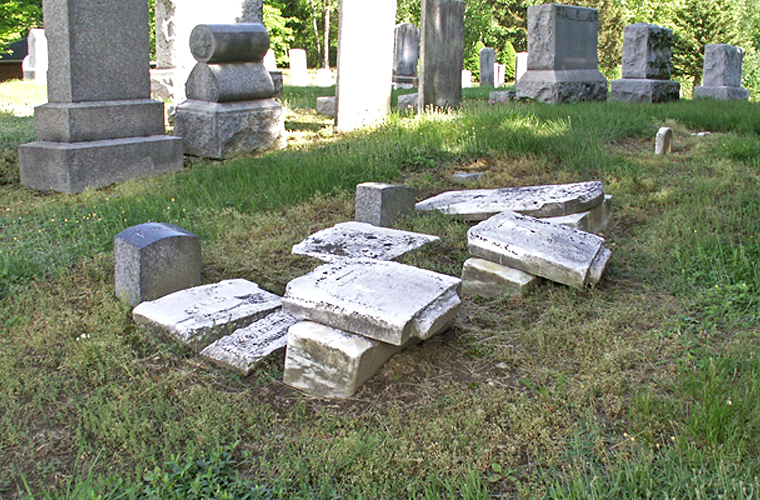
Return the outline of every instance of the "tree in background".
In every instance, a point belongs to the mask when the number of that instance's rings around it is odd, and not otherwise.
[[[3,44],[21,39],[27,36],[30,29],[42,26],[42,0],[0,0],[0,44]]]
[[[278,66],[283,66],[288,64],[288,51],[295,39],[294,31],[288,24],[294,21],[294,18],[283,17],[280,7],[266,3],[263,6],[263,22],[269,33],[270,37],[270,48],[275,54]]]

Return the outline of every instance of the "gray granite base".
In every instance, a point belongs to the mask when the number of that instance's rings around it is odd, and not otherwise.
[[[323,97],[317,97],[317,102],[316,109],[317,113],[325,115],[334,118],[336,114],[336,96],[325,96]]]
[[[175,122],[175,135],[182,138],[186,154],[217,159],[224,159],[259,151],[263,151],[283,146],[284,137],[284,112],[281,104],[273,99],[261,99],[261,100],[219,103],[193,100],[185,101],[178,107]]]
[[[65,143],[44,141],[36,141],[19,146],[19,164],[21,184],[34,189],[43,190],[52,190],[70,194],[80,192],[87,188],[105,187],[116,182],[183,170],[183,152],[181,138],[162,135],[153,136],[82,142]]]
[[[693,94],[694,98],[709,98],[723,100],[749,100],[749,90],[739,87],[717,86],[695,86]]]
[[[525,98],[545,103],[561,103],[581,101],[602,101],[607,100],[607,81],[598,70],[529,70],[521,77],[516,86],[517,99]]]
[[[610,89],[610,100],[634,103],[656,103],[674,101],[680,100],[680,83],[675,81],[667,80],[639,79],[619,79],[611,82]]]

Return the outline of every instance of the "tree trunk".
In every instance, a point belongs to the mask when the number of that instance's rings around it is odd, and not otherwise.
[[[324,61],[324,68],[329,69],[330,66],[329,61],[329,42],[330,22],[330,18],[331,2],[326,2],[326,5],[324,13],[324,47],[323,51]]]
[[[321,47],[319,41],[320,39],[318,31],[318,23],[315,5],[314,4],[314,0],[310,0],[310,4],[312,13],[312,23],[314,32],[315,40],[315,44],[317,48],[318,53],[318,57],[321,58]]]

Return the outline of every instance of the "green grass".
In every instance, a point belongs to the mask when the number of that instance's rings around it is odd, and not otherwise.
[[[557,106],[520,103],[491,105],[481,89],[469,89],[462,110],[421,116],[393,114],[383,126],[343,135],[313,110],[316,97],[333,89],[285,89],[289,149],[222,162],[191,161],[182,172],[69,196],[31,191],[18,185],[15,146],[32,138],[32,118],[0,113],[0,408],[0,498],[185,498],[213,491],[223,498],[353,498],[756,498],[760,493],[760,358],[756,355],[760,317],[760,196],[760,109],[756,103],[682,102],[651,106],[596,102]],[[290,254],[291,246],[316,230],[352,218],[354,185],[366,181],[399,182],[415,187],[419,199],[460,186],[451,183],[451,173],[464,170],[488,173],[480,188],[600,179],[614,199],[613,223],[605,235],[613,254],[603,280],[594,290],[575,290],[546,282],[521,299],[465,298],[454,328],[396,356],[349,401],[310,398],[282,385],[282,354],[266,361],[246,379],[211,367],[190,350],[132,323],[129,308],[114,299],[112,237],[126,227],[148,221],[171,221],[203,237],[203,281],[245,277],[280,295],[290,280],[311,270],[317,262]],[[404,257],[403,262],[456,276],[468,254],[467,224],[431,215],[406,217],[397,227],[439,235],[442,241]],[[677,134],[673,155],[653,156],[654,134],[665,124]],[[22,92],[0,84],[0,95]]]

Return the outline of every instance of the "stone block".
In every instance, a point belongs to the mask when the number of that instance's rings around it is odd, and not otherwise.
[[[283,301],[283,309],[293,315],[397,346],[403,345],[413,338],[426,339],[450,326],[461,304],[457,293],[460,279],[390,261],[365,260],[338,260],[321,266],[312,272],[289,283]]]
[[[481,221],[501,212],[508,210],[538,217],[549,217],[560,216],[587,211],[603,202],[604,196],[603,184],[599,180],[579,183],[511,188],[471,190],[445,192],[416,204],[416,211],[425,211],[436,210],[463,220]]]
[[[114,241],[115,271],[115,293],[119,299],[133,306],[147,300],[154,300],[171,293],[197,285],[201,280],[201,241],[199,237],[177,226],[167,223],[155,223],[151,222],[133,226],[117,234]]]
[[[187,80],[185,90],[188,100],[193,100],[213,102],[230,102],[266,99],[274,96],[275,92],[274,83],[269,73],[261,62],[254,63],[241,63],[213,64],[199,63],[194,67]]]
[[[365,337],[310,321],[303,321],[292,326],[289,331],[283,378],[284,383],[313,396],[324,397],[347,398],[353,395],[364,383],[378,372],[384,363],[403,348],[374,340]]]
[[[401,23],[395,26],[394,59],[394,63],[393,72],[394,76],[404,76],[416,78],[418,75],[419,47],[420,41],[419,29],[416,25],[409,23]]]
[[[306,51],[303,49],[289,49],[290,84],[293,86],[308,86],[310,82],[307,66]]]
[[[34,189],[43,190],[51,190],[71,194],[80,192],[89,187],[94,188],[103,187],[131,179],[179,171],[183,169],[182,140],[177,137],[159,135],[146,137],[125,138],[85,142],[64,143],[44,141],[37,141],[21,145],[18,150],[21,184]]]
[[[188,100],[179,106],[175,119],[175,134],[181,137],[185,147],[186,154],[210,158],[223,159],[280,147],[284,140],[284,114],[282,106],[272,98],[262,100],[220,103]]]
[[[603,246],[604,239],[595,235],[514,212],[505,211],[471,228],[468,232],[468,242],[470,253],[475,256],[573,287],[594,286],[600,279],[611,252]]]
[[[463,184],[469,184],[476,183],[486,178],[487,174],[483,172],[458,172],[452,175],[452,182]]]
[[[749,100],[750,93],[748,89],[737,87],[729,87],[725,86],[719,87],[696,86],[694,89],[693,95],[695,99],[706,98],[724,100]]]
[[[495,51],[493,48],[483,47],[479,53],[479,65],[480,75],[479,79],[481,87],[495,87],[496,78],[495,71]]]
[[[528,68],[528,52],[517,52],[515,58],[515,83],[527,72]]]
[[[263,318],[281,307],[282,303],[281,297],[263,290],[256,284],[243,279],[234,279],[178,291],[152,301],[143,302],[133,309],[133,320],[139,324],[146,324],[172,335],[182,342],[201,349],[221,337]]]
[[[332,117],[335,117],[336,111],[336,96],[325,96],[323,97],[317,97],[316,111],[321,114]]]
[[[355,217],[357,221],[385,227],[392,226],[398,218],[414,213],[415,207],[415,190],[405,186],[371,182],[357,184],[356,193],[356,202]]]
[[[270,46],[270,37],[268,32],[262,24],[254,23],[238,23],[234,24],[198,24],[190,33],[189,43],[191,52],[196,61],[210,64],[256,62],[262,62]]]
[[[256,365],[270,355],[286,347],[288,329],[301,320],[280,310],[278,310],[245,327],[241,328],[226,336],[222,337],[209,345],[200,352],[201,356],[213,364],[217,366],[235,371],[244,376],[248,376]]]
[[[489,102],[493,104],[498,104],[513,101],[516,97],[516,91],[493,91],[489,93]]]
[[[735,46],[724,44],[706,44],[704,52],[703,81],[702,84],[707,87],[734,87],[741,88],[742,82],[743,49]]]
[[[680,83],[675,81],[667,80],[639,79],[619,79],[611,82],[610,89],[610,100],[615,101],[620,101],[632,103],[656,103],[674,101],[680,100]]]
[[[672,153],[673,134],[673,130],[669,127],[661,127],[658,131],[656,136],[655,153],[657,155],[664,155]]]
[[[495,87],[504,87],[506,80],[506,65],[499,63],[495,63],[494,67],[495,79]]]
[[[422,112],[428,107],[458,107],[462,101],[462,75],[464,56],[464,22],[465,2],[458,0],[422,0],[421,9],[421,26],[420,93],[418,106]]]
[[[622,55],[622,79],[669,80],[671,76],[672,64],[671,66],[673,32],[669,29],[646,23],[637,23],[624,27],[624,41]]]
[[[530,99],[544,103],[567,103],[583,101],[602,101],[607,100],[607,81],[601,73],[597,70],[528,70],[516,84],[517,99]]]
[[[606,230],[612,213],[612,195],[605,195],[604,202],[588,211],[578,213],[564,216],[556,217],[543,218],[545,221],[568,226],[583,231],[596,234],[600,233]]]
[[[537,284],[538,278],[525,272],[486,260],[478,258],[471,258],[464,262],[462,277],[462,296],[479,296],[487,298],[510,297],[521,297]]]
[[[417,109],[418,106],[419,94],[415,92],[416,93],[404,94],[398,96],[398,102],[397,106],[399,110]]]
[[[393,67],[393,52],[395,32],[396,0],[341,0],[337,62],[338,70],[336,92],[337,100],[335,125],[338,131],[348,131],[382,122],[390,111]]]
[[[93,101],[69,103],[55,102],[44,104],[35,108],[35,136],[38,141],[69,142],[77,142],[162,135],[165,133],[164,122],[164,105],[160,102],[148,99],[136,99],[117,101]]]
[[[338,259],[351,259],[364,258],[380,260],[391,260],[433,241],[439,241],[438,237],[429,235],[386,228],[358,222],[345,222],[317,232],[292,247],[292,254],[306,255],[326,261],[332,261]]]

